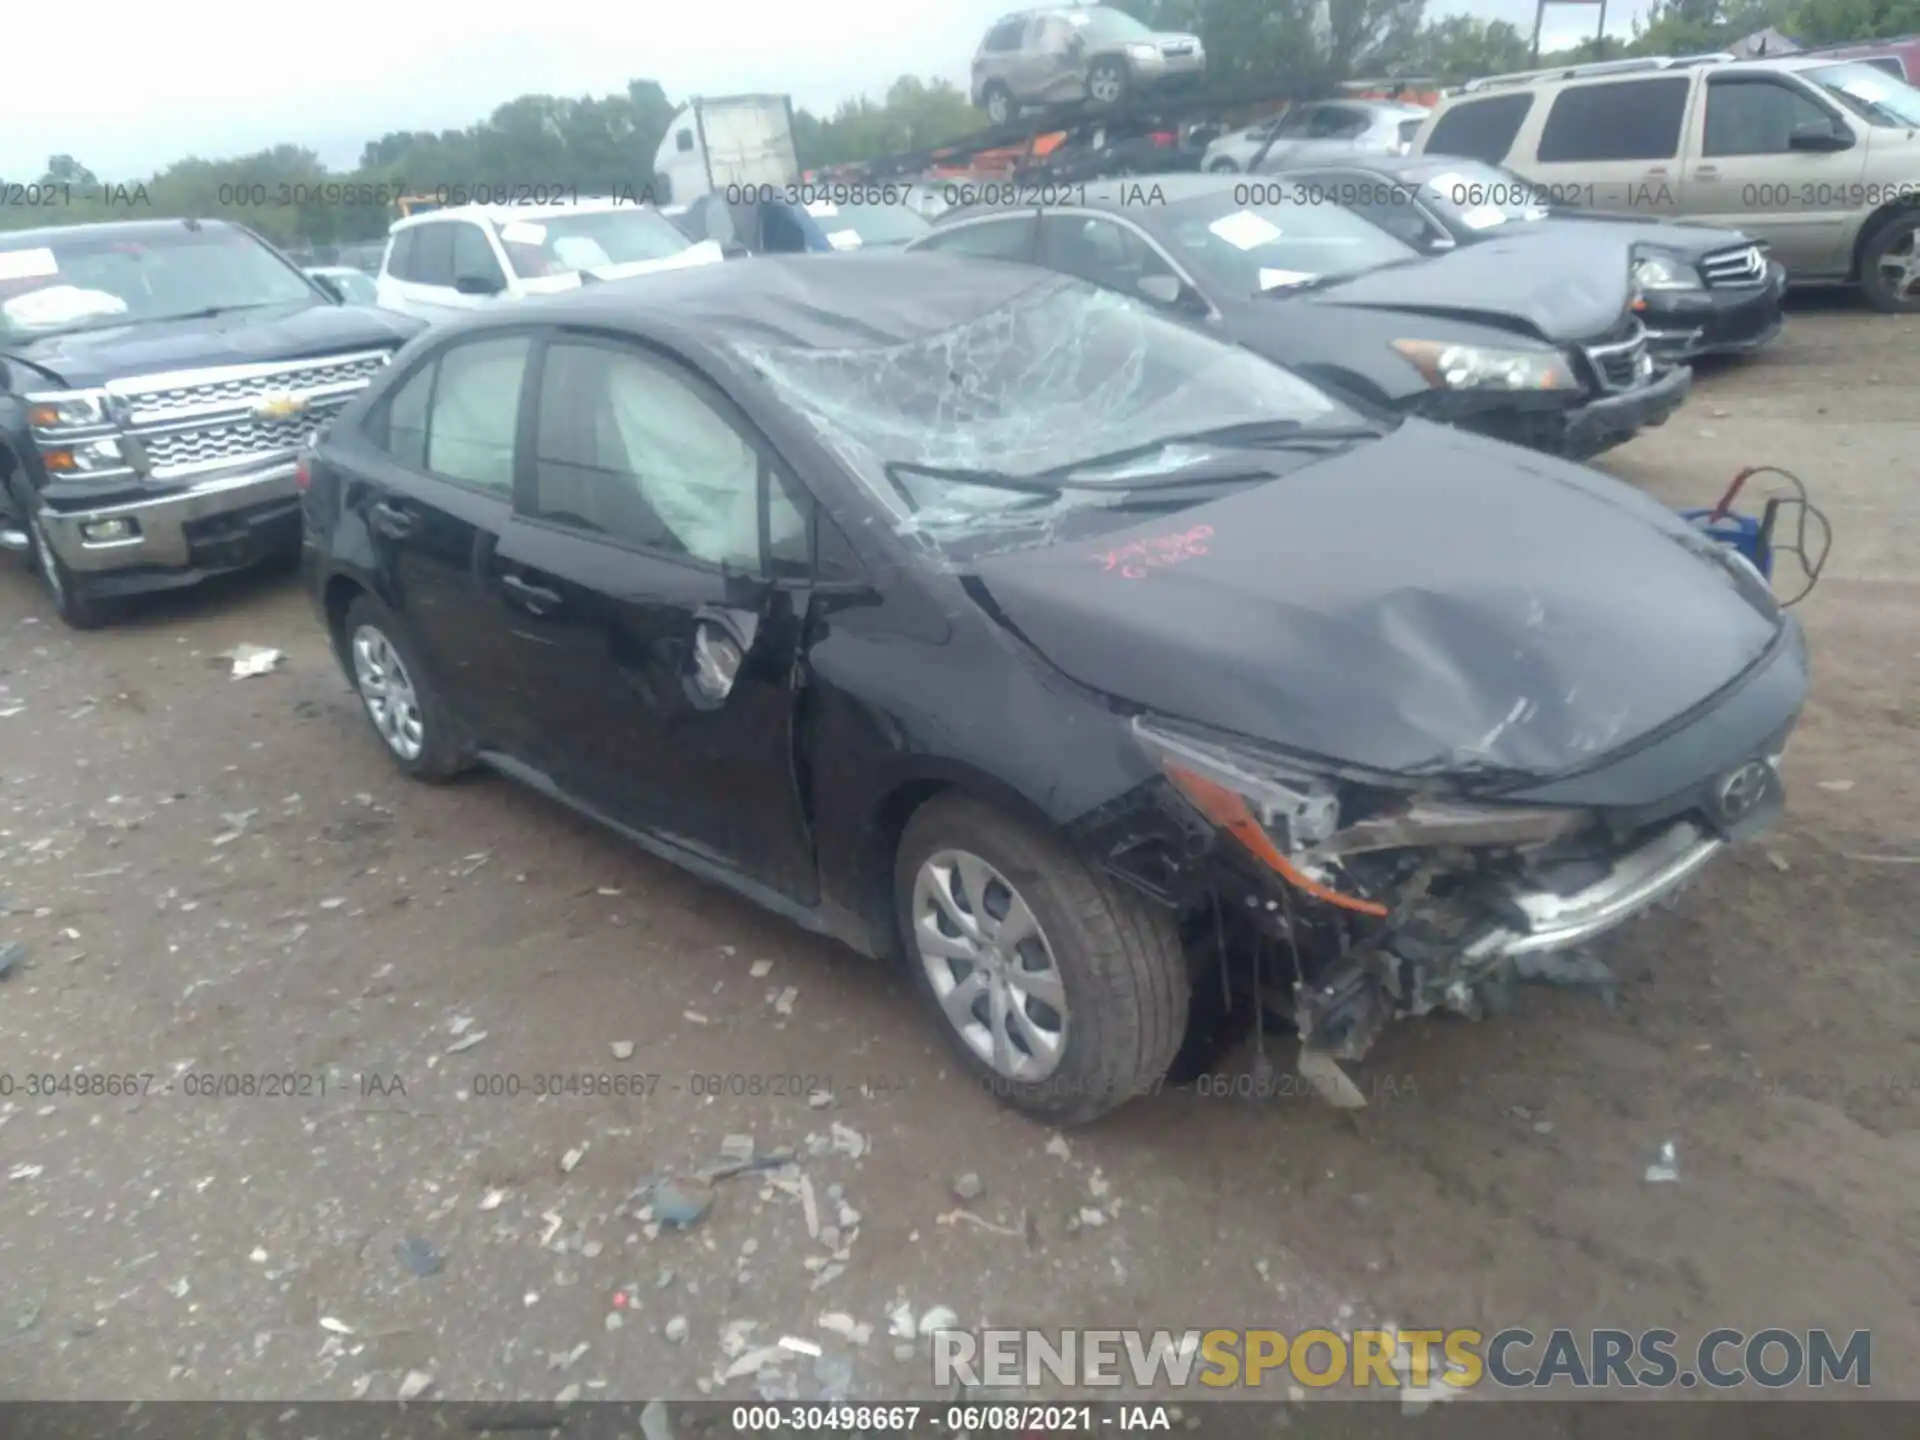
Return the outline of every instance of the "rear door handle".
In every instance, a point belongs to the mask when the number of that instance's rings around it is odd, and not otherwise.
[[[1695,166],[1694,174],[1698,177],[1715,177],[1719,173],[1716,166],[1703,164]]]
[[[416,526],[415,517],[407,511],[388,502],[382,501],[372,505],[370,513],[372,527],[380,533],[395,539],[404,538],[412,533]]]
[[[533,584],[515,575],[503,575],[500,582],[503,589],[534,614],[541,614],[558,607],[562,602],[562,596],[554,590]]]

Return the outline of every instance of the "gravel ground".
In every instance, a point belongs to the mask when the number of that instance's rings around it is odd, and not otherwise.
[[[104,633],[66,632],[20,567],[0,565],[0,939],[25,946],[1,992],[0,1397],[292,1398],[393,1397],[411,1372],[444,1398],[754,1394],[777,1373],[804,1393],[927,1394],[926,1349],[888,1333],[893,1312],[950,1308],[962,1324],[1341,1327],[1378,1319],[1433,1326],[1872,1327],[1876,1392],[1919,1394],[1920,1029],[1914,1008],[1920,841],[1919,395],[1909,368],[1920,325],[1831,300],[1799,305],[1784,340],[1758,361],[1703,373],[1688,408],[1605,463],[1670,503],[1707,503],[1741,464],[1780,463],[1809,481],[1839,534],[1830,570],[1804,609],[1816,661],[1814,698],[1789,758],[1787,823],[1618,942],[1621,1003],[1529,990],[1507,1018],[1396,1026],[1366,1065],[1367,1111],[1172,1090],[1062,1139],[962,1083],[901,980],[677,872],[500,779],[429,789],[402,780],[378,747],[290,577],[259,574],[158,601]],[[801,1156],[798,1170],[716,1180],[705,1216],[685,1232],[642,1224],[633,1192],[656,1175],[719,1163],[740,1140]],[[27,1093],[28,1075],[76,1071],[144,1080],[145,1094]],[[246,642],[286,652],[273,674],[234,680],[219,653]],[[817,1342],[822,1355],[752,1359],[785,1334]],[[1649,1185],[1643,1172],[1671,1140],[1678,1183]],[[581,1076],[580,1093],[536,1098],[538,1076]]]

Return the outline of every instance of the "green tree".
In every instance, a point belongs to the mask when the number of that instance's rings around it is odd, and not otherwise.
[[[1407,73],[1454,83],[1478,76],[1515,72],[1528,68],[1531,57],[1530,39],[1516,25],[1502,21],[1486,21],[1469,15],[1454,15],[1429,23],[1419,31],[1404,62]]]
[[[1920,0],[1804,0],[1793,10],[1784,30],[1808,43],[1822,44],[1856,40],[1888,39],[1920,33]]]
[[[67,154],[49,156],[47,168],[40,181],[42,185],[65,185],[77,190],[91,191],[97,189],[100,183],[92,171]]]

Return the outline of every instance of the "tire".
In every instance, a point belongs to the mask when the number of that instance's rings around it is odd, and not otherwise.
[[[1011,91],[1005,84],[997,81],[989,83],[983,94],[984,109],[990,123],[996,127],[1009,123],[1014,117],[1016,109]]]
[[[894,899],[906,961],[928,1009],[970,1074],[1009,1106],[1053,1123],[1088,1123],[1160,1084],[1185,1035],[1191,984],[1173,916],[1094,870],[1057,839],[971,797],[945,794],[920,807],[907,825],[896,854]],[[969,962],[967,925],[981,911],[1003,923],[1020,903],[1035,922],[1010,961]],[[1041,976],[1061,1003],[1053,1006],[1041,996]],[[943,997],[964,1015],[964,1022],[950,1018]],[[994,1022],[996,990],[1006,1011]],[[980,900],[955,903],[954,889]],[[994,1061],[994,1036],[1005,1038]]]
[[[1095,62],[1089,71],[1086,86],[1087,98],[1096,105],[1119,106],[1126,101],[1130,89],[1131,75],[1122,61],[1109,57]],[[1107,91],[1104,97],[1100,92]]]
[[[471,767],[471,758],[448,711],[435,692],[406,629],[386,606],[364,593],[349,605],[341,633],[348,668],[371,725],[392,759],[408,776],[428,782],[444,781]]]
[[[1920,313],[1920,208],[1910,208],[1891,215],[1870,234],[1862,249],[1860,273],[1862,287],[1869,304],[1883,313],[1909,314]]]
[[[80,631],[99,628],[109,617],[108,603],[89,589],[87,581],[67,566],[53,551],[31,497],[22,498],[16,490],[16,506],[21,510],[29,543],[28,556],[48,593],[58,616],[69,627]]]
[[[1239,168],[1236,162],[1230,158],[1222,157],[1208,166],[1209,173],[1238,173]]]

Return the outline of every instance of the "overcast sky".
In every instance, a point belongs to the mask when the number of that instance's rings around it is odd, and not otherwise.
[[[51,153],[70,153],[104,178],[141,178],[181,156],[227,157],[285,141],[310,146],[334,169],[353,166],[365,141],[391,130],[464,127],[512,97],[531,92],[596,95],[624,88],[629,77],[657,78],[675,101],[696,93],[782,90],[818,113],[863,90],[877,97],[899,74],[941,75],[963,84],[972,52],[989,21],[1028,0],[835,0],[801,7],[782,0],[736,0],[720,5],[647,3],[583,8],[407,6],[388,0],[336,0],[296,20],[255,0],[192,0],[171,6],[119,5],[94,13],[75,63],[14,63],[0,84],[0,179],[35,180]],[[1592,4],[1550,5],[1542,43],[1550,49],[1592,33],[1598,14]],[[1430,16],[1463,10],[1532,27],[1533,0],[1430,0]],[[1607,12],[1608,30],[1624,34],[1647,0],[1614,0]]]

